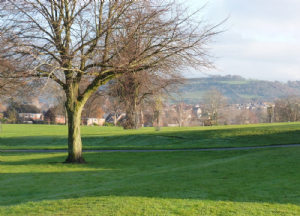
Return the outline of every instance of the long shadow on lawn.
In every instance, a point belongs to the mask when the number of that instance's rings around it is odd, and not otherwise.
[[[266,127],[260,126],[262,127],[244,128],[240,128],[209,130],[188,130],[153,132],[143,132],[135,134],[108,135],[99,134],[99,136],[83,135],[82,140],[84,149],[169,149],[192,148],[232,147],[253,146],[285,144],[292,144],[299,143],[299,130],[295,127],[293,130],[280,127],[281,126]],[[67,149],[67,137],[58,136],[27,136],[25,137],[5,137],[0,139],[0,149]]]
[[[1,205],[9,205],[22,203],[30,201],[53,200],[82,197],[109,196],[133,196],[190,199],[222,200],[226,201],[249,202],[290,203],[299,204],[300,200],[299,190],[300,184],[298,180],[300,176],[297,163],[300,149],[293,147],[279,150],[274,149],[216,152],[171,152],[165,153],[161,152],[151,153],[86,153],[85,157],[90,163],[78,165],[57,163],[64,160],[66,155],[61,153],[57,154],[32,154],[27,157],[37,155],[36,158],[19,161],[6,162],[4,158],[0,166],[10,166],[14,173],[1,173]],[[4,153],[8,156],[12,155],[22,157],[22,153]],[[24,164],[23,168],[25,172],[19,166]]]

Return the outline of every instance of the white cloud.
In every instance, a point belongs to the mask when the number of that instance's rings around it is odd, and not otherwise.
[[[217,56],[222,58],[216,61],[216,66],[223,72],[213,71],[211,73],[228,74],[237,74],[248,78],[283,81],[300,79],[300,14],[298,11],[300,7],[300,1],[294,0],[253,0],[249,1],[233,0],[215,0],[210,2],[206,15],[213,22],[219,22],[230,14],[229,20],[225,23],[224,28],[229,28],[228,31],[219,36],[216,42],[212,47],[212,52]]]

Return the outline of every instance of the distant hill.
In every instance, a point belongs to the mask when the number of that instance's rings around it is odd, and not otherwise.
[[[270,102],[278,98],[289,95],[293,94],[300,95],[300,81],[288,81],[287,83],[283,83],[278,81],[273,82],[269,81],[246,79],[240,76],[234,75],[233,76],[229,75],[223,76],[218,75],[216,76],[212,76],[205,78],[193,78],[187,79],[187,83],[178,88],[183,101],[189,104],[196,103],[203,98],[204,93],[211,88],[214,87],[220,91],[227,98],[230,103],[249,102],[253,101],[262,102],[268,101]]]

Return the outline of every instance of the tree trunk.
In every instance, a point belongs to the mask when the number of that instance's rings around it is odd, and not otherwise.
[[[141,118],[141,127],[144,127],[144,117],[142,109],[140,112]]]
[[[127,109],[126,112],[126,121],[123,127],[125,128],[123,129],[134,129],[134,111],[133,113],[132,109]]]
[[[161,114],[160,110],[156,110],[158,111],[155,111],[157,116],[157,125],[155,129],[157,131],[161,131]]]
[[[126,110],[126,121],[124,125],[124,129],[138,129],[139,119],[138,120],[137,103],[137,99],[138,98],[134,97],[132,103],[127,106],[128,108]]]
[[[73,98],[69,97],[71,98],[68,98],[66,104],[66,108],[68,116],[68,156],[65,162],[66,163],[85,163],[85,161],[83,157],[82,156],[82,145],[80,129],[81,118],[81,114],[83,107],[83,105],[79,103]]]
[[[69,124],[68,123],[68,115],[67,110],[64,111],[65,119],[65,125]]]
[[[114,115],[114,125],[116,128],[117,124],[117,112],[115,110]]]

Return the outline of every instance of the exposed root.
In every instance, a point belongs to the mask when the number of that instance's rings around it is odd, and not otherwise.
[[[80,164],[86,163],[85,159],[81,156],[81,157],[76,158],[68,156],[68,157],[64,163],[71,163],[75,164],[73,163]]]

